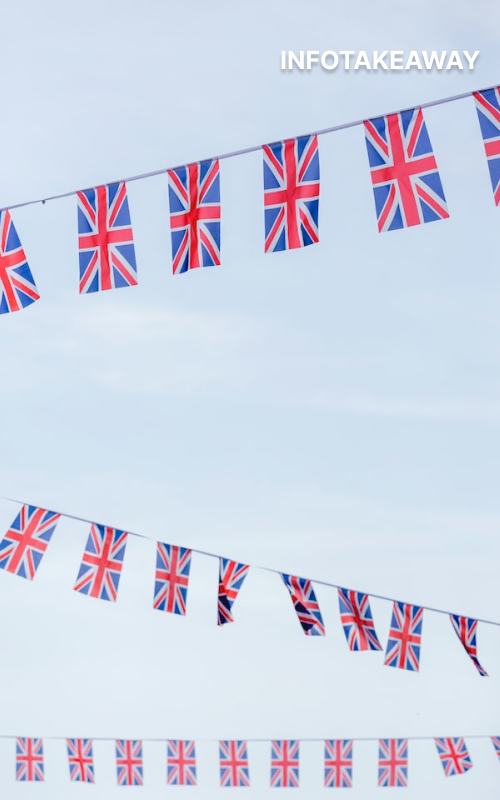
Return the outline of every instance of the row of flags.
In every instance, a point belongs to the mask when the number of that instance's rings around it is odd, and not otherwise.
[[[379,232],[404,228],[448,218],[449,214],[439,171],[421,108],[415,108],[364,121],[365,138]],[[319,242],[320,159],[317,134],[312,134],[263,145],[264,219],[264,249],[266,253],[305,247]],[[138,281],[134,241],[125,180],[76,192],[78,226],[79,292],[83,294],[136,285]],[[221,211],[219,158],[215,158],[167,170],[173,274],[178,274],[202,267],[221,265]],[[12,220],[10,210],[0,212],[0,313],[16,312],[40,299],[37,286]],[[500,86],[473,93],[496,206],[500,204]]]
[[[129,532],[92,522],[73,590],[96,599],[113,602],[117,600]],[[0,569],[30,580],[34,579],[62,514],[24,503],[0,543]],[[178,615],[186,615],[192,553],[192,549],[156,541],[156,562],[154,576],[153,609]],[[411,671],[419,671],[424,608],[410,603],[394,600],[390,628],[385,653],[385,665]],[[351,651],[379,651],[383,649],[376,631],[368,594],[330,584],[337,589],[340,617],[347,644]],[[287,589],[303,633],[308,636],[325,636],[326,630],[312,579],[277,572]],[[217,622],[220,626],[234,622],[233,607],[251,566],[218,555],[219,565]],[[477,656],[477,619],[449,613],[453,629],[480,676],[488,676]]]
[[[409,740],[405,738],[386,738],[378,740],[378,787],[406,787],[408,783]],[[220,740],[218,744],[220,783],[221,787],[250,787],[251,781],[247,740]],[[270,786],[274,788],[298,788],[300,783],[300,740],[271,740]],[[195,740],[166,740],[166,784],[171,785],[195,786],[199,783]],[[347,739],[324,740],[324,788],[349,788],[353,786],[353,740]],[[115,743],[116,777],[119,786],[139,786],[144,784],[143,739],[116,739]],[[16,741],[16,780],[23,782],[40,782],[45,780],[45,764],[42,738],[19,737]],[[70,781],[84,783],[95,783],[96,777],[92,738],[67,738],[66,745]],[[464,774],[474,767],[464,737],[434,738],[438,756],[446,777]],[[500,761],[500,736],[491,738],[494,749]]]

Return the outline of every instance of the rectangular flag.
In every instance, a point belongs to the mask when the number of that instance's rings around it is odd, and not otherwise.
[[[390,631],[386,650],[385,665],[392,667],[414,671],[419,671],[420,652],[423,617],[423,608],[394,600]]]
[[[350,651],[382,650],[381,645],[376,633],[368,595],[343,588],[339,588],[338,593],[340,613],[344,632]]]
[[[0,214],[0,315],[20,310],[37,301],[40,297],[23,248],[13,223],[9,210],[2,210]]]
[[[238,740],[221,740],[219,744],[220,772],[220,785],[223,787],[245,787],[250,786],[250,781],[248,757],[248,747],[246,741]]]
[[[379,739],[379,754],[378,785],[381,787],[406,787],[408,784],[408,739]]]
[[[197,785],[196,753],[195,748],[195,742],[192,740],[168,740],[167,745],[167,785],[176,785],[193,786]]]
[[[18,737],[16,741],[16,780],[22,782],[41,782],[45,780],[44,771],[44,763],[43,742],[42,738]]]
[[[43,557],[53,534],[60,515],[54,512],[29,505],[23,504],[18,514],[0,542],[0,568],[29,580],[34,578]]]
[[[495,204],[500,206],[500,86],[482,91],[478,91],[473,93],[486,155]]]
[[[500,736],[493,736],[491,738],[494,749],[499,759],[500,759]]]
[[[154,609],[182,615],[186,614],[187,591],[188,590],[192,551],[186,548],[158,542],[157,549],[154,595],[153,605]]]
[[[474,665],[480,676],[488,676],[488,674],[479,661],[477,655],[477,620],[458,615],[450,614],[450,618],[454,629],[459,639]]]
[[[123,564],[128,533],[117,529],[97,524],[92,524],[75,584],[74,590],[94,598],[109,601],[116,601]]]
[[[218,625],[222,625],[227,623],[231,623],[235,620],[232,615],[232,607],[249,570],[249,566],[226,558],[219,558],[219,565],[218,607]]]
[[[324,763],[324,784],[325,788],[348,788],[352,787],[353,769],[353,741],[344,739],[342,740],[325,740]]]
[[[271,743],[271,787],[282,788],[299,788],[299,740],[273,740]]]
[[[309,579],[303,578],[282,573],[282,578],[290,594],[297,616],[305,634],[308,635],[325,635],[325,628],[319,606],[312,583]]]
[[[78,782],[95,783],[95,778],[92,739],[84,739],[68,738],[66,741],[70,776],[70,780],[74,782]]]
[[[116,756],[117,778],[118,785],[123,786],[143,786],[143,752],[141,740],[121,740],[116,740]]]
[[[450,738],[436,738],[435,742],[437,750],[444,772],[447,777],[459,774],[463,774],[472,768],[473,764],[467,749],[464,739],[461,737],[452,737]]]

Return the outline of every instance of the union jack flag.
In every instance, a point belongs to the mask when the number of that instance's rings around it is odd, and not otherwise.
[[[117,778],[118,785],[123,786],[143,786],[143,753],[141,740],[116,740],[116,756]]]
[[[44,764],[43,741],[41,738],[18,737],[16,741],[16,780],[23,782],[40,782],[44,781]]]
[[[408,784],[408,739],[379,739],[379,754],[378,785],[382,787],[406,787]]]
[[[71,781],[78,782],[95,783],[95,777],[92,740],[88,739],[82,739],[70,738],[66,740],[70,777]]]
[[[250,786],[250,780],[248,758],[248,749],[246,741],[236,740],[221,740],[219,744],[220,768],[220,783],[222,787],[245,787]]]
[[[477,655],[477,620],[457,615],[451,614],[450,617],[453,627],[465,650],[472,661],[478,672],[482,676],[488,676],[488,674],[479,661]]]
[[[430,222],[449,217],[442,185],[421,107],[365,121],[365,136],[372,181],[379,231],[392,230]]]
[[[319,210],[320,178],[319,155],[317,135],[290,139],[263,146],[265,237],[265,252],[273,252],[307,246],[319,242],[318,218]]]
[[[158,542],[155,577],[154,600],[154,609],[182,615],[186,615],[186,606],[191,560],[191,550],[186,548]]]
[[[0,543],[0,568],[30,580],[34,578],[41,561],[51,539],[60,515],[54,512],[24,504]]]
[[[282,574],[282,578],[289,592],[300,623],[306,635],[325,635],[325,628],[319,606],[312,583],[309,579],[299,577],[286,574]]]
[[[167,785],[180,785],[193,786],[197,785],[196,756],[194,740],[169,740],[167,743]]]
[[[78,192],[79,269],[80,273],[79,286],[80,294],[137,285],[137,272],[134,243],[125,182],[117,182],[108,185]]]
[[[218,609],[218,625],[222,625],[226,623],[230,623],[234,621],[231,611],[234,602],[239,592],[249,570],[249,566],[226,558],[219,558],[219,565]]]
[[[368,596],[369,595],[343,588],[338,588],[339,605],[342,625],[350,651],[382,650],[381,645],[376,633]]]
[[[467,749],[464,739],[460,736],[455,738],[436,738],[435,742],[437,750],[444,772],[447,777],[459,774],[463,774],[472,768],[473,763]]]
[[[483,91],[474,92],[475,102],[489,170],[495,204],[500,206],[500,86]]]
[[[8,313],[20,310],[37,301],[40,297],[24,251],[15,228],[9,211],[5,210],[0,213],[0,314]]]
[[[392,619],[386,651],[385,665],[413,671],[419,671],[419,665],[423,615],[423,609],[417,606],[395,601],[393,605]]]
[[[273,740],[271,743],[271,787],[284,788],[295,788],[299,786],[299,740]]]
[[[325,740],[324,765],[324,786],[327,788],[348,788],[352,787],[353,764],[353,744],[351,740]]]
[[[74,590],[98,599],[116,602],[126,546],[128,533],[117,529],[97,524],[92,524],[75,585]]]
[[[215,159],[191,164],[168,171],[171,237],[173,266],[173,273],[177,274],[201,267],[208,267],[220,265],[220,224],[221,218],[219,161]]]
[[[500,736],[493,736],[495,737],[491,737],[492,743],[496,753],[499,759],[500,759]]]

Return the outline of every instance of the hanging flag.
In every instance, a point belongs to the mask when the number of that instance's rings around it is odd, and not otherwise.
[[[319,606],[312,583],[309,579],[303,578],[282,573],[282,578],[289,592],[300,623],[306,635],[325,635],[325,629]]]
[[[408,739],[379,739],[379,752],[378,785],[381,787],[406,787],[408,784]]]
[[[84,739],[68,738],[66,741],[70,776],[70,780],[74,782],[78,782],[95,783],[95,778],[92,739]]]
[[[143,752],[141,740],[124,740],[120,739],[116,741],[116,755],[117,781],[119,786],[143,786]]]
[[[371,174],[379,232],[412,226],[449,217],[442,184],[421,108],[416,108],[365,121],[365,138]]]
[[[0,543],[0,568],[30,580],[34,578],[43,557],[53,534],[60,515],[51,511],[29,505],[24,504]]]
[[[193,786],[197,785],[196,759],[195,744],[194,740],[168,740],[167,745],[167,785],[182,785]]]
[[[493,736],[495,737],[491,737],[492,743],[496,753],[499,759],[500,759],[500,736]]]
[[[79,268],[80,272],[79,287],[80,294],[137,285],[137,270],[133,237],[125,182],[117,182],[107,185],[78,192],[78,218]]]
[[[308,246],[319,241],[318,221],[320,184],[319,149],[316,134],[285,140],[263,146],[264,195],[265,217],[265,252],[274,252]]]
[[[231,611],[234,602],[240,590],[249,570],[249,566],[226,558],[219,558],[219,565],[218,607],[218,625],[229,623],[234,621]]]
[[[385,665],[412,671],[419,671],[419,665],[423,615],[423,608],[398,601],[394,601],[390,631],[386,651]]]
[[[338,591],[340,614],[345,636],[350,650],[354,651],[381,650],[382,648],[376,633],[368,596],[369,595],[339,587]]]
[[[299,787],[299,740],[273,740],[271,743],[271,787],[284,788],[295,788]]]
[[[0,314],[8,313],[20,310],[37,301],[40,297],[23,248],[18,236],[9,210],[0,211]]]
[[[353,741],[344,739],[342,740],[325,740],[324,763],[324,784],[325,788],[348,788],[352,787],[353,762]]]
[[[124,558],[128,533],[114,528],[96,524],[92,524],[75,585],[74,590],[98,599],[110,601],[116,601]]]
[[[500,206],[500,87],[473,92],[475,102],[489,170],[495,204]]]
[[[472,661],[478,672],[482,676],[488,676],[488,674],[479,661],[477,657],[477,620],[458,615],[450,614],[450,618],[454,629],[465,650]]]
[[[219,744],[220,770],[220,783],[221,787],[245,787],[250,786],[250,780],[248,758],[248,747],[246,741],[236,740],[221,740]]]
[[[44,775],[44,764],[43,741],[41,738],[18,737],[16,741],[16,780],[23,782],[43,782],[45,778]]]
[[[453,738],[435,738],[435,742],[437,750],[444,772],[447,777],[459,774],[463,774],[472,768],[473,764],[467,749],[464,739],[461,737]]]
[[[219,161],[215,159],[191,164],[168,171],[173,274],[183,273],[195,268],[216,266],[220,265],[220,228],[221,218]]]
[[[156,563],[154,597],[153,608],[181,615],[186,615],[186,606],[191,560],[191,550],[181,547],[158,542]]]

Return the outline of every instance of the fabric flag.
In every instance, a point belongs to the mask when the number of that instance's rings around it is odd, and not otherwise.
[[[158,542],[157,550],[153,608],[159,610],[185,616],[192,553],[190,549]]]
[[[8,313],[20,310],[37,301],[40,297],[24,251],[15,228],[9,210],[0,211],[0,314]]]
[[[473,764],[467,749],[464,739],[460,737],[454,738],[436,738],[435,742],[437,750],[444,772],[447,777],[454,775],[463,774],[472,768]]]
[[[416,108],[365,121],[365,137],[371,174],[379,232],[412,226],[449,217],[442,184],[421,108]]]
[[[271,787],[282,788],[297,788],[299,785],[299,740],[273,740],[271,743]]]
[[[53,534],[60,515],[54,512],[24,504],[0,543],[0,568],[30,580],[34,578],[43,557]]]
[[[95,778],[92,740],[84,739],[68,738],[66,741],[70,776],[70,780],[74,782],[78,782],[95,783]]]
[[[220,266],[220,233],[221,215],[219,161],[215,159],[191,164],[168,171],[171,234],[173,273],[177,274],[201,267]]]
[[[234,622],[232,614],[232,607],[249,570],[249,566],[226,558],[219,558],[219,565],[218,607],[218,625]]]
[[[116,755],[117,781],[119,786],[143,786],[143,752],[141,740],[126,740],[120,739],[116,741]]]
[[[408,739],[379,739],[379,752],[378,785],[381,787],[406,787],[408,784]]]
[[[236,740],[221,740],[219,744],[220,770],[220,785],[223,787],[245,787],[250,786],[250,780],[248,758],[248,747],[246,741]]]
[[[483,91],[473,92],[474,97],[490,175],[495,204],[500,206],[500,86]]]
[[[194,740],[169,740],[167,743],[167,785],[178,785],[193,786],[197,785],[196,759],[195,744]]]
[[[386,651],[385,665],[417,672],[419,667],[423,614],[423,609],[417,606],[395,601],[393,605],[392,619]]]
[[[338,591],[340,614],[344,632],[350,651],[382,650],[382,648],[376,633],[368,596],[369,595],[339,587]]]
[[[327,788],[348,788],[352,787],[353,762],[353,742],[350,740],[325,740],[324,763],[324,786]]]
[[[306,635],[325,635],[325,629],[319,606],[312,583],[309,579],[303,578],[282,573],[282,578],[289,591],[292,601],[300,623]]]
[[[495,751],[499,759],[500,759],[500,736],[493,736],[495,737],[491,737],[492,743]]]
[[[265,252],[273,252],[304,247],[319,242],[318,224],[320,181],[319,153],[317,135],[311,135],[285,140],[263,146],[265,237]]]
[[[94,523],[91,528],[74,588],[74,590],[95,598],[108,601],[116,601],[124,558],[128,533],[123,531]]]
[[[16,780],[23,782],[40,782],[44,781],[44,764],[43,741],[41,738],[18,737],[16,741]]]
[[[465,650],[472,661],[478,672],[481,676],[488,676],[488,674],[479,661],[477,655],[477,620],[458,615],[450,614],[450,618],[454,629]]]
[[[137,270],[133,237],[125,182],[118,182],[78,192],[77,197],[79,260],[79,294],[137,285]]]

